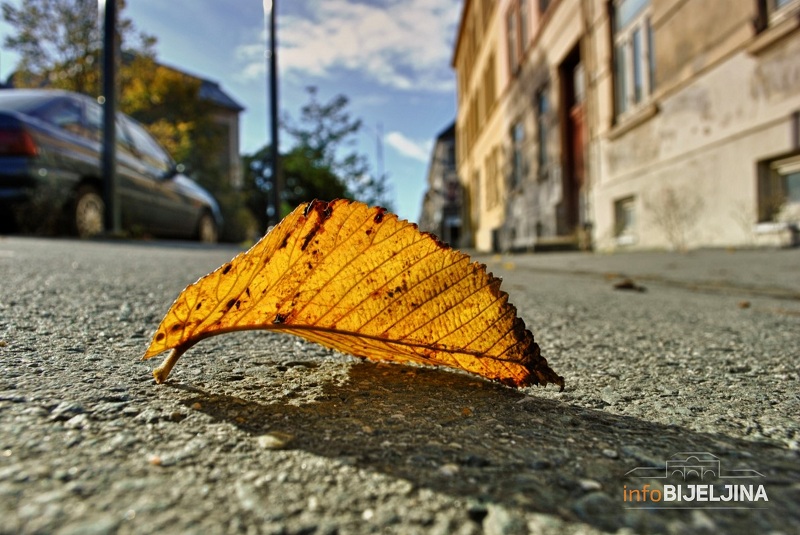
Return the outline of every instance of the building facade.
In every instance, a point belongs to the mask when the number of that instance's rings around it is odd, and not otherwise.
[[[443,241],[454,247],[463,247],[469,245],[469,240],[465,238],[462,232],[463,210],[463,189],[459,181],[456,169],[455,154],[455,124],[453,123],[438,134],[433,148],[427,176],[427,189],[424,195],[419,223],[419,229],[435,234]]]
[[[516,250],[560,244],[609,250],[628,248],[687,248],[703,246],[786,245],[796,240],[800,209],[800,0],[466,0],[452,62],[458,75],[458,174],[468,196],[470,229],[478,250]]]
[[[228,182],[237,190],[243,186],[243,171],[241,166],[240,149],[240,115],[244,108],[229,95],[217,82],[185,73],[183,74],[200,81],[199,98],[211,104],[212,108],[211,115],[212,120],[219,129],[221,134],[221,141],[218,148],[217,156],[219,163],[219,167],[225,175]]]

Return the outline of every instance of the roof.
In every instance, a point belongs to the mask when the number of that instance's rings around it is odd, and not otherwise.
[[[455,138],[455,121],[453,121],[443,130],[436,136],[437,141],[444,139],[451,139]]]
[[[218,83],[210,80],[198,77],[201,81],[200,91],[199,94],[200,98],[206,100],[224,108],[239,112],[243,111],[245,108],[239,104],[220,87]]]
[[[218,106],[238,113],[244,111],[245,108],[241,105],[220,87],[220,83],[195,75],[191,74],[182,69],[156,62],[159,65],[200,81],[200,89],[199,94],[200,98],[210,102]],[[0,89],[13,89],[12,77],[14,73],[12,73],[5,84],[0,81]],[[124,53],[122,58],[129,61],[135,56],[131,53]]]
[[[157,61],[155,61],[156,64],[194,79],[201,82],[199,94],[200,98],[222,107],[238,113],[246,109],[223,90],[218,82],[190,73],[183,69]],[[128,61],[132,60],[136,55],[130,52],[123,52],[123,58]]]

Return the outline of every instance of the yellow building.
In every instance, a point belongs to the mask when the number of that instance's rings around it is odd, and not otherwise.
[[[458,78],[457,155],[459,177],[467,192],[471,237],[478,250],[516,250],[553,245],[592,246],[601,249],[634,248],[675,248],[761,244],[788,244],[797,240],[800,206],[800,0],[467,0],[464,4],[453,59]]]

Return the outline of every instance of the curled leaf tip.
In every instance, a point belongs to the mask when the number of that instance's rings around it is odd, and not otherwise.
[[[165,351],[173,350],[154,374],[156,381],[162,384],[183,352],[204,338],[237,330],[260,329],[291,333],[338,350],[376,360],[420,363],[458,368],[515,387],[553,383],[564,389],[564,379],[549,367],[533,337],[500,287],[500,280],[460,252],[382,208],[347,200],[315,201],[299,206],[253,247],[191,285],[179,295],[160,324],[143,358],[151,358]]]

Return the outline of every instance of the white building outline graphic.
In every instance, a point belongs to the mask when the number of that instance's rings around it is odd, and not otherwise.
[[[708,478],[727,479],[766,477],[754,469],[739,469],[727,470],[723,469],[720,459],[716,456],[708,452],[678,452],[667,459],[663,467],[637,467],[624,474],[629,477],[638,478],[665,479],[674,476],[679,476],[683,479],[694,477],[704,480]]]

